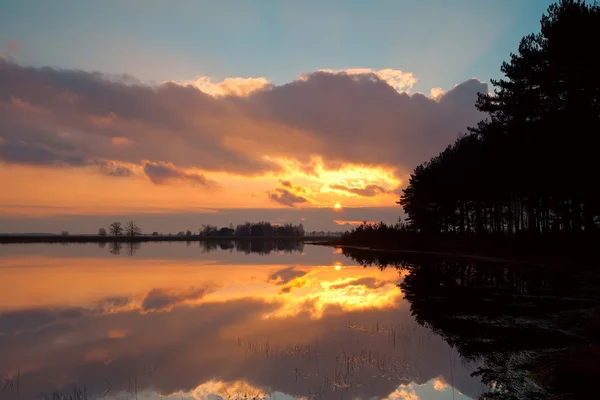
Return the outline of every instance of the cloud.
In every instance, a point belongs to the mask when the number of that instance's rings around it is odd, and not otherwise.
[[[117,177],[128,177],[134,175],[133,169],[126,165],[122,163],[106,160],[97,160],[95,163],[98,169],[98,171],[105,175]]]
[[[102,300],[99,303],[98,309],[102,312],[108,312],[116,310],[124,309],[132,304],[132,299],[128,297],[124,296],[115,296],[113,297],[109,297]]]
[[[306,287],[310,284],[310,280],[301,278],[297,278],[293,280],[290,283],[283,287],[281,289],[279,293],[282,294],[287,293],[291,293],[292,290]]]
[[[147,312],[154,311],[161,311],[168,310],[177,305],[179,305],[187,301],[198,301],[213,291],[213,287],[204,287],[202,288],[195,288],[182,292],[177,292],[164,289],[154,289],[148,293],[141,303],[142,310]]]
[[[241,77],[227,78],[219,82],[214,82],[210,77],[200,76],[194,80],[190,81],[173,82],[181,85],[194,87],[205,93],[215,97],[224,96],[247,96],[254,91],[266,89],[272,85],[265,77],[255,78],[243,78]]]
[[[286,189],[278,188],[268,193],[270,199],[276,202],[293,208],[296,204],[307,203],[309,200],[303,196],[297,195]]]
[[[297,278],[302,277],[307,274],[307,272],[295,269],[295,266],[289,266],[291,267],[284,268],[280,270],[276,271],[270,275],[268,277],[267,281],[279,285],[284,285],[288,283]]]
[[[297,193],[308,193],[308,190],[304,187],[300,185],[295,185],[291,182],[287,180],[280,180],[280,184],[285,188],[292,190]]]
[[[103,159],[144,170],[153,182],[163,183],[167,180],[187,181],[206,186],[212,172],[224,172],[235,175],[256,176],[281,173],[294,166],[292,172],[319,175],[314,159],[321,160],[324,168],[340,169],[347,165],[394,168],[401,175],[439,152],[469,125],[474,125],[485,116],[473,107],[478,92],[488,93],[487,85],[473,78],[449,90],[436,100],[421,94],[406,94],[416,80],[413,74],[395,70],[351,70],[343,72],[316,72],[284,85],[269,85],[263,78],[226,80],[186,86],[170,82],[157,86],[148,86],[130,79],[110,77],[95,72],[26,67],[0,59],[0,147],[0,156],[4,162],[52,166],[87,167]],[[307,202],[307,197],[284,186],[271,194],[271,199],[287,206]]]
[[[158,162],[146,162],[143,169],[146,176],[155,184],[165,184],[173,182],[182,182],[194,184],[207,188],[214,188],[219,186],[218,183],[207,178],[203,174],[187,173],[176,168],[173,164]]]
[[[443,89],[439,88],[432,88],[430,91],[429,97],[434,100],[438,101],[442,98],[445,93],[445,92]]]
[[[323,377],[340,367],[341,351],[360,362],[362,354],[375,354],[374,362],[390,367],[383,370],[384,378],[373,376],[373,363],[369,361],[350,373],[345,397],[367,399],[372,398],[417,399],[413,385],[421,385],[437,377],[452,378],[453,386],[473,399],[482,391],[480,378],[470,376],[473,367],[462,365],[451,366],[438,361],[445,356],[459,357],[440,336],[429,334],[427,329],[417,324],[410,314],[410,307],[374,309],[345,313],[325,313],[321,319],[311,320],[306,313],[280,318],[262,318],[284,304],[246,298],[231,301],[203,302],[193,307],[175,307],[169,312],[154,312],[140,313],[136,310],[104,314],[86,313],[65,323],[64,319],[46,320],[46,315],[63,315],[71,313],[64,310],[22,310],[10,315],[0,313],[0,327],[5,326],[5,332],[17,332],[17,326],[29,325],[33,321],[44,329],[31,329],[26,335],[8,334],[0,342],[0,370],[16,375],[18,370],[22,381],[20,398],[34,398],[42,393],[72,391],[74,386],[85,387],[90,397],[99,397],[107,389],[106,376],[112,388],[111,393],[124,393],[131,388],[132,374],[138,374],[138,390],[141,397],[203,398],[209,392],[240,397],[251,388],[306,396],[314,386],[322,388],[320,396],[323,400],[340,398],[339,387],[332,380],[326,385]],[[413,337],[423,338],[423,345],[417,346],[407,340],[398,340],[392,348],[388,333],[363,335],[357,342],[357,330],[343,329],[350,323],[363,331],[378,325],[386,328],[401,325]],[[245,381],[237,390],[227,390],[219,384],[211,385],[216,376],[223,382]],[[301,380],[289,379],[291,365],[301,371],[313,371]],[[397,360],[418,360],[418,368],[411,364],[397,366]],[[306,350],[319,355],[319,362],[307,356]],[[8,387],[7,397],[17,396],[16,389]],[[265,343],[271,348],[273,356],[265,357]],[[39,348],[48,349],[41,354]]]
[[[420,400],[420,398],[416,393],[414,390],[400,387],[394,392],[387,397],[387,400]]]
[[[309,194],[309,190],[301,185],[294,185],[291,181],[287,180],[280,180],[281,188],[277,188],[272,191],[267,192],[270,199],[278,203],[285,205],[289,207],[293,207],[297,204],[307,203],[312,201],[305,196]]]
[[[407,92],[414,86],[418,80],[413,73],[392,69],[387,69],[375,70],[367,68],[352,68],[350,69],[340,70],[322,69],[318,71],[322,72],[347,74],[350,76],[357,76],[372,75],[383,81],[400,93]]]
[[[87,164],[84,158],[74,154],[65,154],[59,151],[50,149],[40,144],[31,144],[19,141],[3,140],[0,143],[0,160],[10,163],[21,164],[56,166],[84,166]]]
[[[388,282],[384,281],[380,281],[372,277],[363,277],[346,282],[329,286],[330,289],[341,289],[345,288],[349,286],[362,286],[371,289],[378,289],[388,284]]]
[[[349,187],[344,185],[338,184],[330,185],[329,184],[329,188],[342,191],[363,197],[372,197],[376,196],[380,194],[385,194],[390,192],[381,186],[373,184],[367,185],[363,187]]]
[[[441,377],[436,378],[433,382],[434,389],[437,391],[444,391],[447,387],[448,389],[448,384],[447,384],[442,376],[439,376]]]

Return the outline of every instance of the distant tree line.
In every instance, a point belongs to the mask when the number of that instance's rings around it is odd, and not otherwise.
[[[541,33],[527,35],[521,40],[517,53],[500,67],[505,78],[491,81],[496,88],[494,95],[480,94],[475,107],[489,116],[457,140],[438,155],[415,169],[399,202],[408,218],[408,228],[419,232],[486,233],[514,234],[525,231],[531,233],[596,232],[600,221],[600,186],[596,180],[600,171],[597,155],[600,141],[600,58],[592,48],[600,36],[600,5],[573,0],[564,0],[550,6],[541,20]]]
[[[121,236],[129,237],[133,237],[138,236],[142,234],[142,230],[137,225],[134,221],[130,220],[124,226],[119,222],[114,222],[110,224],[108,232],[105,228],[101,227],[98,231],[98,236],[108,236],[123,237]]]
[[[217,226],[211,225],[203,225],[199,232],[200,236],[230,236],[253,237],[265,237],[282,236],[287,237],[304,236],[305,232],[302,224],[296,225],[288,223],[282,225],[272,224],[268,222],[261,221],[261,222],[252,223],[248,222],[238,225],[234,228],[232,223],[227,227],[218,228]]]
[[[175,236],[185,236],[189,237],[193,236],[210,237],[230,237],[234,236],[245,237],[273,237],[277,236],[286,237],[300,237],[306,235],[302,224],[296,225],[289,223],[281,225],[261,221],[256,223],[247,222],[234,227],[232,223],[227,227],[219,227],[215,225],[205,224],[195,233],[189,230],[178,232]],[[129,221],[124,225],[119,222],[114,222],[109,225],[108,231],[102,226],[98,231],[98,236],[133,237],[141,235],[142,231],[134,221]],[[165,236],[154,231],[151,236]],[[167,236],[173,236],[170,232]],[[68,235],[68,233],[63,233],[63,235]]]

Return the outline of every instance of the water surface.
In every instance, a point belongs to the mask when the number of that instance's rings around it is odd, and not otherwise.
[[[0,373],[4,378],[1,399],[27,399],[83,391],[88,398],[175,398],[179,399],[220,398],[316,398],[471,399],[490,389],[471,373],[482,365],[478,360],[465,360],[437,332],[416,321],[401,286],[408,271],[389,268],[365,267],[333,248],[295,243],[174,242],[134,244],[37,244],[0,246]]]

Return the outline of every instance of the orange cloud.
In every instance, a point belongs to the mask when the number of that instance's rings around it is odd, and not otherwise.
[[[144,173],[150,180],[152,182],[159,185],[174,182],[185,182],[201,186],[209,189],[219,187],[218,183],[207,178],[204,175],[196,173],[183,171],[177,168],[172,163],[152,162],[145,162],[144,167]]]
[[[41,191],[44,185],[17,184],[17,178],[11,178],[11,200],[14,204],[50,205],[50,200],[71,206],[75,202],[73,192],[81,188],[76,206],[82,208],[111,192],[116,204],[144,203],[148,197],[173,207],[181,205],[182,198],[230,206],[254,205],[264,207],[265,192],[271,201],[283,206],[330,206],[344,196],[344,207],[392,205],[408,171],[444,148],[456,133],[477,122],[484,116],[472,107],[478,92],[487,92],[487,85],[474,79],[461,83],[435,100],[420,94],[405,94],[416,82],[415,75],[403,71],[355,69],[342,72],[316,72],[284,85],[272,85],[264,78],[232,78],[218,82],[203,77],[188,86],[171,82],[156,86],[116,81],[97,73],[22,66],[0,59],[0,92],[9,94],[0,102],[0,159],[5,165],[37,167],[38,179],[23,182],[40,182],[42,173],[56,189],[49,193]],[[111,183],[91,175],[99,172],[107,177],[128,177],[131,194],[122,195],[123,178]],[[153,184],[186,183],[166,193],[164,188],[151,188],[144,184],[143,175]],[[204,196],[200,191],[221,185],[228,190]]]

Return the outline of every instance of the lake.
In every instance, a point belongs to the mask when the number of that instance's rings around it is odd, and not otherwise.
[[[536,385],[510,369],[523,353],[570,344],[574,339],[547,326],[548,310],[568,312],[596,305],[596,293],[582,291],[580,286],[549,271],[518,268],[512,272],[508,266],[421,256],[413,259],[292,242],[219,242],[59,244],[15,244],[0,246],[0,373],[3,379],[0,399],[67,398],[145,399],[340,398],[439,399],[474,399],[489,391],[537,390]],[[526,331],[532,341],[515,340]]]

